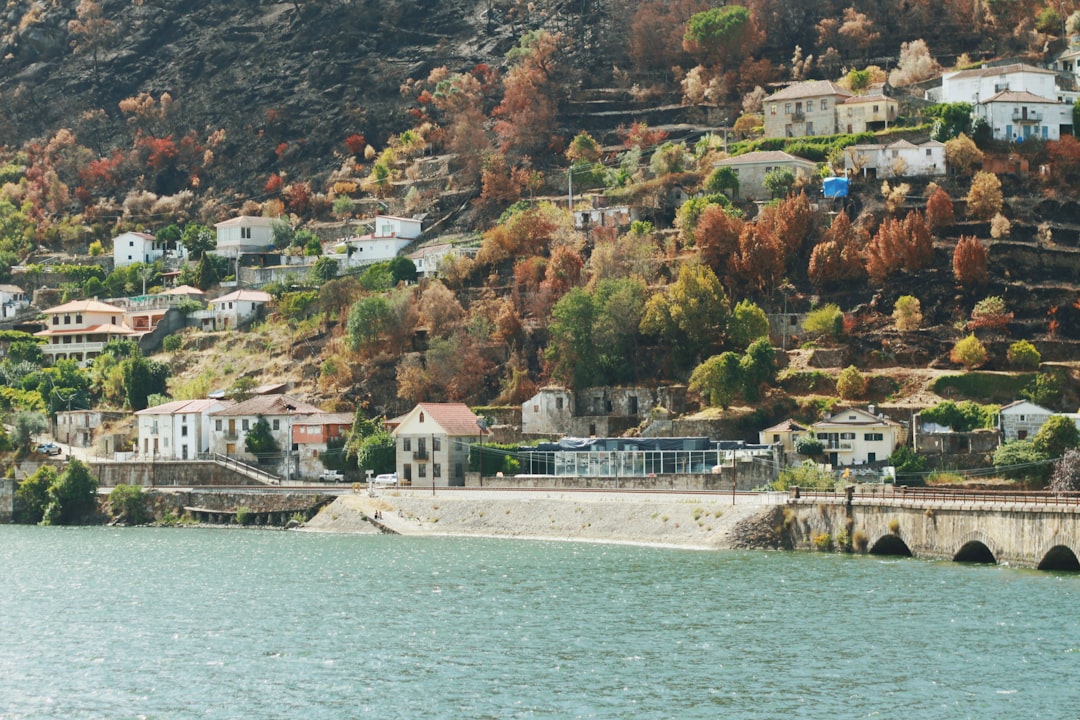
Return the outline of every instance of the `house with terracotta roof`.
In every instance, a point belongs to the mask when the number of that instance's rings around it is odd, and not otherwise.
[[[775,170],[790,170],[796,178],[801,177],[807,179],[817,177],[817,166],[815,162],[780,151],[756,151],[720,160],[714,163],[714,167],[729,167],[737,174],[739,182],[737,194],[739,198],[751,200],[768,200],[772,198],[771,192],[764,184],[765,177]]]
[[[798,137],[835,134],[841,131],[837,109],[839,104],[851,98],[853,94],[832,81],[822,80],[813,80],[793,84],[766,98],[763,103],[764,119],[764,136],[769,137]]]
[[[209,413],[214,425],[210,431],[210,452],[266,465],[278,465],[287,479],[299,476],[295,461],[296,444],[293,440],[292,423],[306,416],[322,414],[322,409],[288,395],[262,395]],[[265,419],[269,425],[271,435],[283,454],[270,458],[258,458],[246,451],[245,442],[247,434],[259,419]],[[290,458],[290,462],[285,462],[286,457]]]
[[[208,452],[211,444],[210,437],[211,422],[209,414],[232,405],[232,401],[226,400],[199,399],[195,400],[177,400],[135,412],[138,437],[135,450],[137,455],[144,459],[177,460],[195,459],[199,454]]]
[[[216,247],[212,252],[217,255],[234,258],[243,253],[268,251],[273,248],[273,227],[274,219],[257,216],[246,216],[242,215],[216,224],[217,242]]]
[[[63,359],[72,359],[77,361],[81,367],[85,367],[98,356],[109,341],[116,338],[137,339],[138,334],[125,322],[125,309],[94,300],[79,300],[44,310],[47,328],[34,334],[47,340],[41,349],[51,362]]]
[[[799,423],[790,418],[769,428],[759,431],[759,442],[763,445],[779,445],[783,450],[784,456],[789,458],[796,456],[795,444],[801,438],[812,434],[810,427]]]
[[[1059,140],[1062,125],[1072,125],[1072,105],[1060,103],[1052,97],[1043,97],[1027,91],[1004,90],[980,102],[975,108],[976,116],[985,119],[992,129],[994,138],[998,140],[1021,141],[1028,139]]]
[[[396,467],[399,480],[406,484],[441,486],[463,486],[468,465],[469,446],[490,433],[480,424],[480,419],[464,403],[420,403],[398,421],[392,432],[396,446]]]

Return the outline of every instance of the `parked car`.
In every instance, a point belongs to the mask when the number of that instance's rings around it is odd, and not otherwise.
[[[379,474],[374,479],[374,484],[379,485],[398,485],[398,478],[396,472],[394,473]]]
[[[345,480],[344,476],[340,471],[332,470],[324,470],[319,477],[320,481],[325,482],[344,482]]]
[[[62,448],[57,444],[50,442],[43,443],[40,443],[36,448],[36,452],[49,456],[59,456],[62,452]]]

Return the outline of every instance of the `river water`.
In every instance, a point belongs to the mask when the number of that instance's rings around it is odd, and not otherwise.
[[[1080,576],[916,560],[759,552],[709,552],[571,543],[475,539],[329,535],[249,530],[2,527],[0,538],[0,720],[109,718],[740,718],[1074,718],[1080,716],[1080,620]]]

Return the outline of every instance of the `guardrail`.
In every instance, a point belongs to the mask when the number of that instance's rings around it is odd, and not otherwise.
[[[988,490],[974,490],[959,488],[931,487],[882,486],[878,487],[857,488],[853,495],[854,500],[875,500],[895,502],[941,502],[979,504],[1026,504],[1071,506],[1080,505],[1080,492],[1070,492],[1056,493],[1044,491]],[[812,501],[834,500],[845,501],[847,497],[846,491],[811,490],[791,488],[788,498]]]
[[[245,475],[250,478],[271,484],[281,484],[281,478],[258,468],[242,462],[234,458],[218,453],[204,453],[199,455],[199,459],[209,460]]]

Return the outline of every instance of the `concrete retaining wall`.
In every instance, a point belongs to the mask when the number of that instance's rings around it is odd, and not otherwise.
[[[601,489],[681,490],[730,491],[732,487],[732,468],[724,467],[720,473],[662,475],[650,477],[633,476],[627,477],[585,477],[529,476],[485,477],[481,479],[476,473],[467,473],[466,478],[466,487],[505,488],[578,488]],[[773,480],[772,470],[766,463],[740,462],[737,471],[737,491],[747,491],[763,486]]]
[[[90,465],[92,474],[97,478],[100,487],[113,487],[119,484],[138,485],[145,487],[166,486],[219,485],[243,485],[260,486],[260,483],[244,475],[209,461],[190,461],[129,462],[94,462]]]

